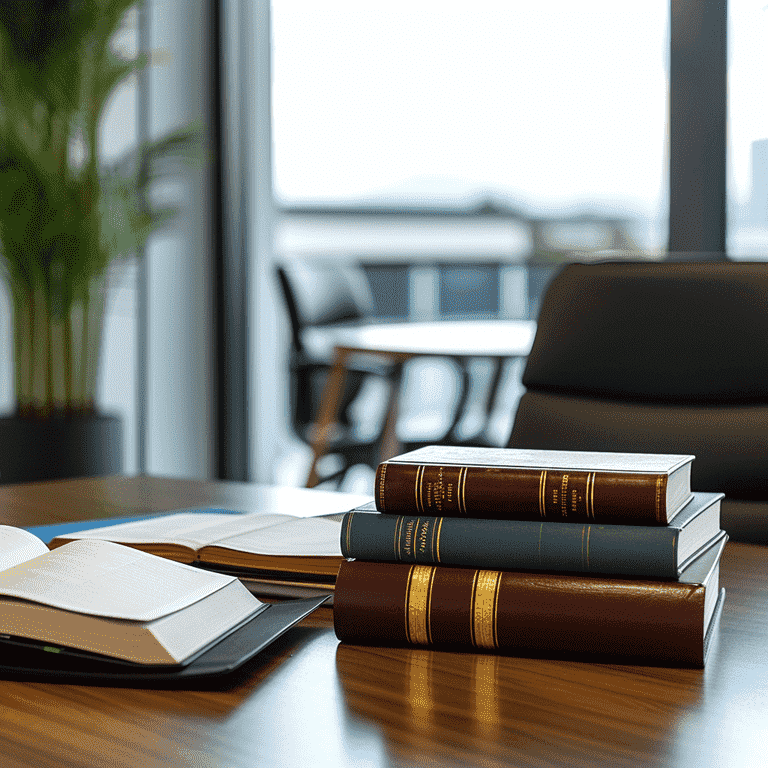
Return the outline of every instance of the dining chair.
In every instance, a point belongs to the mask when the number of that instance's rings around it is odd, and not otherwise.
[[[535,339],[521,380],[525,389],[517,410],[508,446],[526,448],[694,454],[691,478],[693,490],[723,492],[721,524],[733,540],[768,544],[768,263],[572,263],[561,270],[549,285],[542,302]]]
[[[430,444],[457,444],[456,429],[465,415],[474,388],[469,366],[438,358],[429,365],[414,360],[404,365],[358,356],[348,358],[346,376],[335,430],[328,453],[337,458],[332,471],[321,473],[319,484],[333,481],[338,488],[351,467],[360,463],[376,469],[384,436],[389,393],[394,386],[400,392],[397,427],[398,439],[404,451]],[[294,259],[276,265],[275,271],[290,323],[289,373],[291,429],[305,443],[311,446],[323,391],[332,360],[333,345],[326,342],[336,327],[381,322],[375,315],[375,305],[365,271],[356,265]],[[420,399],[426,390],[434,396],[427,405]],[[395,386],[401,376],[406,386]]]
[[[340,325],[359,324],[370,320],[374,310],[373,299],[361,269],[351,266],[296,260],[277,265],[275,271],[290,322],[289,383],[290,424],[294,434],[307,445],[311,445],[324,385],[331,365],[332,345],[324,344],[322,331]],[[320,483],[333,482],[338,488],[351,467],[360,464],[375,466],[384,427],[384,400],[380,394],[392,373],[390,367],[374,362],[356,362],[348,370],[329,454],[336,457],[331,470],[321,475]],[[365,407],[357,407],[363,399]],[[377,386],[380,396],[376,397]]]

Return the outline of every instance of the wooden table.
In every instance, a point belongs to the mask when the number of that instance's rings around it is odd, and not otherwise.
[[[333,344],[333,362],[325,384],[321,400],[316,433],[312,446],[313,458],[306,485],[311,488],[318,483],[317,463],[326,454],[336,421],[349,359],[358,354],[380,358],[394,365],[381,448],[381,459],[389,458],[401,451],[395,431],[403,364],[418,357],[438,357],[456,360],[466,369],[466,360],[473,358],[488,358],[495,362],[494,378],[490,389],[487,406],[489,411],[500,378],[502,360],[527,357],[532,345],[536,328],[535,321],[489,320],[485,321],[453,321],[390,323],[334,329],[332,333],[317,329],[316,337],[306,338],[307,345],[315,350]],[[461,416],[461,403],[456,410],[456,422]],[[464,392],[468,389],[465,381]]]
[[[363,648],[340,645],[333,634],[331,609],[322,609],[256,657],[233,688],[224,691],[135,689],[12,682],[0,682],[0,765],[67,768],[75,766],[221,768],[432,766],[677,766],[687,768],[765,765],[764,738],[768,717],[768,550],[759,546],[728,543],[722,564],[721,582],[729,592],[706,670],[586,663],[410,649]],[[1,522],[21,526],[202,505],[222,505],[251,510],[264,495],[256,485],[143,478],[82,480],[0,487]],[[303,490],[303,500],[322,492]]]

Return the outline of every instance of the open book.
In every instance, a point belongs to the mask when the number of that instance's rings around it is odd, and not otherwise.
[[[271,579],[283,576],[290,581],[302,580],[305,576],[312,583],[333,583],[343,558],[340,546],[340,535],[343,513],[313,517],[299,517],[283,514],[218,514],[207,512],[186,511],[159,517],[82,530],[55,537],[50,544],[52,548],[80,539],[95,539],[116,542],[176,561],[251,576],[268,575]]]
[[[51,550],[29,531],[0,525],[0,639],[4,642],[29,641],[52,645],[43,650],[60,651],[59,646],[146,665],[181,665],[189,663],[218,641],[269,607],[256,599],[236,578],[195,568],[114,543],[98,540],[79,540]]]

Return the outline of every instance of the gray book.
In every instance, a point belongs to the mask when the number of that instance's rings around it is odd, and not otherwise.
[[[377,514],[373,502],[347,513],[342,523],[341,547],[344,557],[373,561],[433,564],[503,570],[559,571],[623,575],[660,579],[676,579],[693,560],[726,534],[720,530],[720,508],[723,494],[696,492],[691,500],[667,526],[608,525],[589,523],[538,522],[533,521]]]

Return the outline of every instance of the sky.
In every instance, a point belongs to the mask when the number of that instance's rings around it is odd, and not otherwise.
[[[274,190],[284,202],[422,201],[461,205],[488,191],[544,214],[590,207],[653,218],[666,213],[669,0],[601,0],[520,2],[516,0],[475,0],[471,3],[447,3],[434,0],[367,0],[363,3],[346,0],[272,0]],[[768,10],[767,0],[729,0],[728,139],[728,196],[745,206],[751,190],[750,147],[753,140],[768,138]],[[135,141],[135,82],[134,78],[118,90],[102,123],[104,157],[118,156]],[[131,17],[116,44],[127,56],[135,52],[135,18]]]
[[[355,3],[333,0],[321,4],[280,0],[273,3],[273,131],[276,193],[283,199],[324,200],[404,193],[412,182],[422,190],[439,190],[442,183],[457,195],[462,186],[496,190],[533,206],[561,208],[585,200],[649,211],[662,205],[667,100],[666,43],[668,36],[668,0],[643,0],[563,2],[480,2],[448,4],[422,0]]]
[[[433,197],[460,200],[476,190],[491,190],[544,212],[577,208],[584,204],[653,216],[666,209],[669,0],[601,0],[520,2],[482,0],[451,4],[432,0],[342,1],[274,0],[272,7],[273,43],[273,129],[275,188],[279,199],[288,202],[333,202],[345,200]],[[768,100],[764,95],[768,78],[768,11],[764,0],[729,0],[729,194],[744,203],[750,191],[749,147],[754,139],[768,137]]]
[[[729,23],[728,116],[728,193],[744,204],[748,200],[751,186],[750,149],[752,141],[768,137],[768,6],[765,0],[728,0]]]

